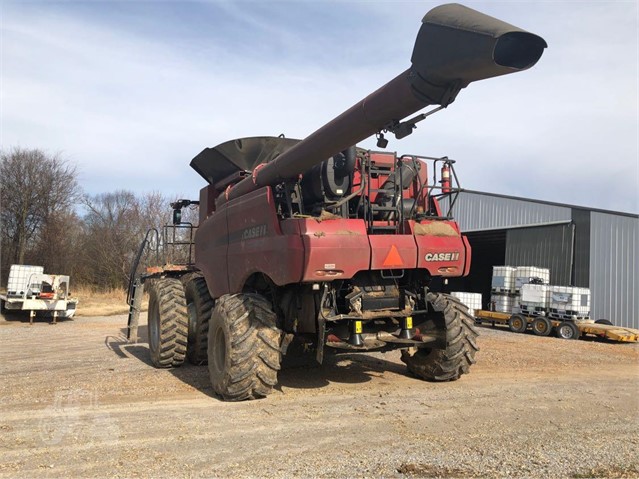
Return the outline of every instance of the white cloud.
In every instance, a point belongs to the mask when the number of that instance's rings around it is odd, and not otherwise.
[[[5,4],[2,19],[2,146],[38,147],[62,154],[80,165],[84,187],[91,193],[127,188],[139,191],[158,190],[195,197],[203,183],[187,164],[202,149],[235,137],[285,133],[296,138],[305,136],[409,66],[412,44],[426,6],[420,3],[327,3],[335,19],[344,8],[343,25],[319,25],[294,21],[306,11],[303,3],[274,4],[274,16],[250,3],[205,3],[211,14],[195,27],[200,36],[187,39],[150,33],[134,24],[121,25],[106,17],[80,15],[72,2],[59,9],[48,4],[27,10],[16,4]],[[637,7],[635,3],[536,3],[510,4],[491,2],[472,6],[545,36],[550,47],[533,70],[470,85],[450,108],[422,122],[412,136],[400,142],[391,141],[390,148],[403,152],[454,156],[464,187],[627,211],[638,211],[637,90]],[[173,17],[149,17],[157,32],[175,25]],[[370,24],[355,24],[351,35],[347,28],[358,11]],[[137,9],[153,11],[155,3],[140,3]],[[326,67],[334,56],[335,68]],[[184,9],[202,5],[186,3]]]

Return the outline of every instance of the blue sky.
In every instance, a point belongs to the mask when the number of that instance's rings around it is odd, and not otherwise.
[[[343,1],[321,2],[285,1],[279,2],[55,1],[3,2],[0,13],[1,46],[0,143],[3,149],[12,147],[37,148],[61,155],[79,166],[81,183],[89,194],[124,188],[139,192],[154,190],[195,198],[204,182],[187,164],[202,149],[236,137],[285,134],[290,137],[304,137],[408,67],[414,41],[423,15],[438,3],[428,2]],[[411,137],[388,144],[393,151],[455,158],[462,186],[467,188],[630,212],[639,212],[638,93],[638,2],[555,2],[465,2],[471,7],[543,36],[550,45],[537,65],[529,71],[471,84],[448,109],[422,122]],[[374,148],[370,139],[359,145]]]

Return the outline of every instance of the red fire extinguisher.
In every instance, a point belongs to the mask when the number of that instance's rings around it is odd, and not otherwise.
[[[441,171],[441,175],[442,193],[450,193],[451,189],[450,170],[450,162],[444,162]]]

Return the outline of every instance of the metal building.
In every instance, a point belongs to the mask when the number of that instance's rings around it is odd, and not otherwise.
[[[475,191],[463,190],[453,202],[453,215],[468,238],[473,250],[470,276],[451,282],[450,289],[482,293],[486,308],[489,301],[492,267],[501,265],[520,266],[536,266],[550,268],[552,284],[591,288],[591,317],[609,319],[618,325],[639,328],[639,215],[581,207]],[[450,200],[444,199],[442,206],[447,210]]]

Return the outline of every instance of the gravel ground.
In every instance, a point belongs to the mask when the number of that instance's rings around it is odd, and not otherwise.
[[[281,372],[279,389],[264,400],[225,404],[212,396],[206,367],[185,366],[175,370],[157,370],[149,365],[147,344],[127,345],[123,338],[124,316],[67,320],[55,326],[41,321],[30,327],[20,319],[0,320],[0,477],[397,477],[639,477],[639,345],[541,338],[482,327],[478,360],[470,375],[451,383],[428,383],[408,377],[397,353],[330,357],[322,367],[289,367]]]

